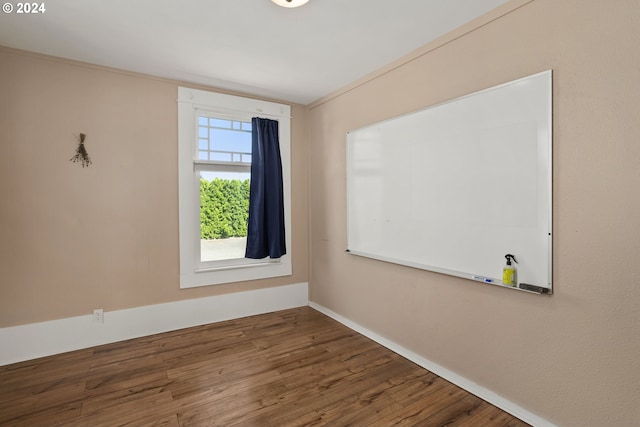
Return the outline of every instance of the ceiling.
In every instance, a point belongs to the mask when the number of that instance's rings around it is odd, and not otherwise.
[[[282,8],[266,0],[51,0],[44,3],[47,11],[37,14],[0,13],[0,45],[95,64],[216,87],[305,105],[325,96],[378,69],[506,2],[501,0],[311,0],[304,6],[293,9]]]

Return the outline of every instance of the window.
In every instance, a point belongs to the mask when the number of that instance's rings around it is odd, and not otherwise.
[[[250,122],[212,117],[213,114],[197,110],[198,132],[198,150],[194,168],[199,172],[200,225],[200,263],[244,258],[246,243],[249,196],[250,170],[251,164],[252,126]]]
[[[285,223],[287,246],[290,247],[290,106],[216,93],[184,88],[179,88],[179,153],[180,283],[183,288],[290,275],[291,263],[289,253],[276,261],[268,259],[258,260],[244,258],[248,209],[251,156],[251,117],[266,117],[279,122],[279,134],[283,172],[285,203]]]

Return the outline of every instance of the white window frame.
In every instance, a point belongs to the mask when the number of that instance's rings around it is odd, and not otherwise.
[[[187,88],[178,87],[178,124],[179,224],[180,258],[180,288],[188,288],[291,275],[291,205],[290,106],[271,102]],[[204,262],[200,262],[200,171],[197,151],[198,147],[197,126],[199,111],[211,116],[251,122],[251,117],[263,117],[279,121],[279,137],[282,165],[286,240],[287,254],[276,260],[266,258],[261,260],[247,259],[234,259]]]

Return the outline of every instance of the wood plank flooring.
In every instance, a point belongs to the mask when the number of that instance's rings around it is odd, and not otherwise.
[[[183,427],[192,426],[372,426],[527,426],[523,422],[483,401],[309,307],[304,307],[145,337],[0,367],[0,426],[147,426]]]

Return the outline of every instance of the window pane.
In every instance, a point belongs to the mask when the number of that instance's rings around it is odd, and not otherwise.
[[[201,262],[210,261],[243,258],[245,253],[248,213],[250,173],[237,172],[200,171],[200,216]]]
[[[231,130],[211,129],[211,136],[212,148],[219,150],[239,152],[251,152],[251,133]]]
[[[251,144],[251,123],[242,121],[221,119],[213,117],[199,116],[198,138],[199,160],[204,160],[230,162],[237,163],[250,162]],[[204,151],[208,151],[206,156]],[[244,159],[249,157],[249,161]]]
[[[230,120],[226,120],[214,118],[210,118],[209,122],[209,126],[214,127],[226,128],[227,129],[231,128],[231,122]]]
[[[232,154],[228,153],[211,152],[210,155],[210,160],[215,161],[230,162],[231,160],[231,155]]]

